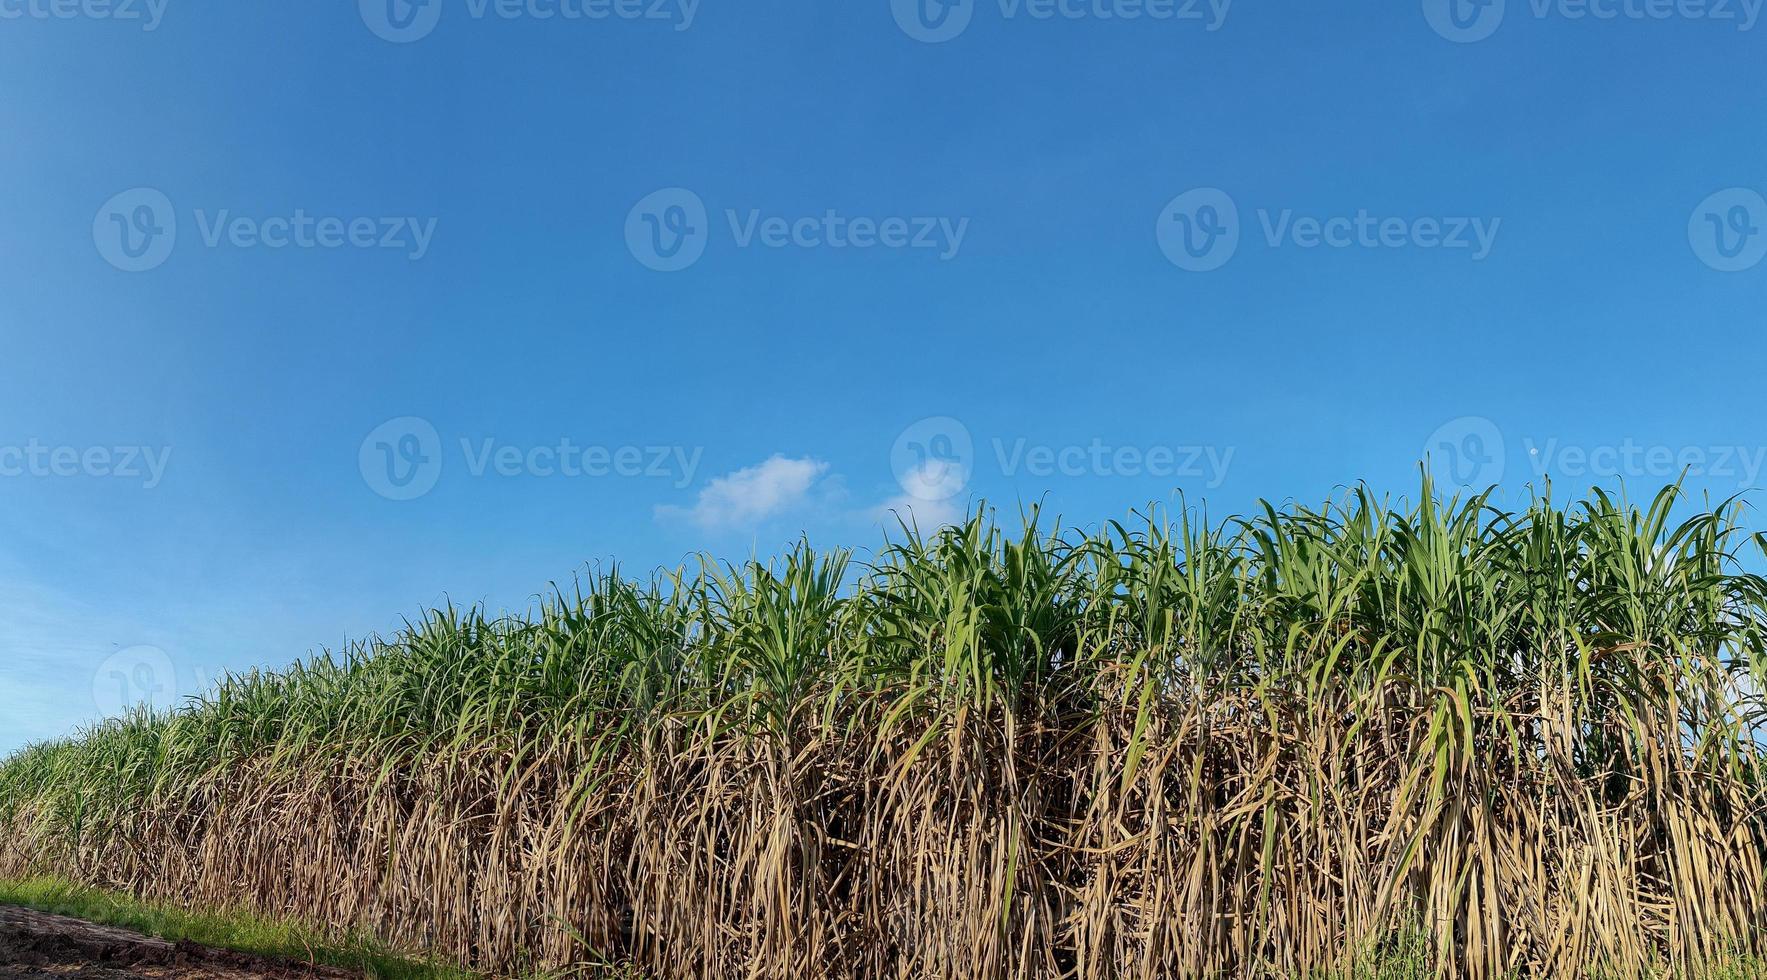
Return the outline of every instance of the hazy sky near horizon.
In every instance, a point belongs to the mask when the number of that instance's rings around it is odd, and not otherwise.
[[[1395,494],[1416,490],[1422,456],[1450,483],[1655,488],[1689,468],[1691,488],[1729,495],[1767,482],[1758,378],[1767,355],[1767,33],[1759,0],[1444,0],[1315,4],[1269,0],[856,0],[834,3],[703,0],[461,0],[198,4],[187,0],[0,0],[0,678],[0,752],[61,734],[134,700],[197,693],[222,670],[283,663],[451,600],[511,608],[591,562],[645,569],[704,549],[728,559],[770,553],[795,536],[868,548],[892,508],[935,523],[985,498],[1009,513],[1034,500],[1082,526],[1182,496],[1223,516],[1262,497],[1318,502],[1358,479]]]

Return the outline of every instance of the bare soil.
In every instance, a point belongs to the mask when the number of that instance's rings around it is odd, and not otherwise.
[[[192,978],[196,980],[348,980],[353,974],[324,967],[273,962],[248,955],[211,949],[187,942],[171,943],[119,929],[90,924],[79,920],[0,905],[0,980],[47,980],[51,978],[78,978],[82,980],[139,980],[145,978]]]

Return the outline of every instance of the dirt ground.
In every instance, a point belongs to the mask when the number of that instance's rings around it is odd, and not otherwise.
[[[51,978],[77,978],[81,980],[139,980],[143,978],[193,978],[197,980],[289,980],[315,978],[346,980],[353,975],[327,968],[273,963],[255,957],[210,949],[188,943],[170,943],[129,932],[90,924],[81,921],[9,907],[0,907],[0,980],[47,980]]]

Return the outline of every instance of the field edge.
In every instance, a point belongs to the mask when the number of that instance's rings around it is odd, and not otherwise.
[[[18,878],[0,877],[0,905],[8,905],[128,930],[171,942],[188,941],[206,947],[251,955],[292,964],[314,964],[357,972],[375,980],[480,980],[480,975],[447,963],[417,958],[363,937],[338,937],[295,920],[273,920],[238,910],[187,911],[164,903],[145,901],[120,893],[91,887],[57,876],[42,875]]]

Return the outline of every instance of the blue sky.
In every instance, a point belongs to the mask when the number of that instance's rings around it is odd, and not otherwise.
[[[1024,0],[731,3],[726,0],[370,0],[316,4],[169,0],[0,0],[0,332],[0,751],[65,732],[133,698],[196,692],[220,670],[289,660],[379,630],[446,599],[511,607],[588,563],[674,564],[698,549],[737,559],[808,532],[818,542],[872,546],[891,506],[933,523],[984,497],[1008,510],[1040,498],[1071,523],[1093,523],[1181,493],[1223,515],[1262,497],[1318,502],[1353,480],[1403,493],[1428,446],[1447,477],[1520,488],[1550,469],[1559,484],[1653,487],[1692,465],[1692,486],[1730,493],[1767,481],[1759,395],[1767,273],[1767,35],[1758,0],[1527,0],[1352,3]]]

